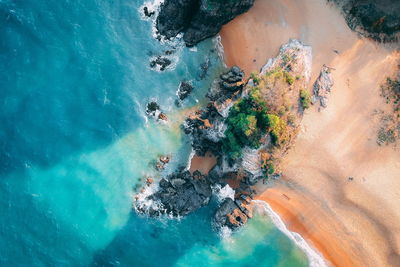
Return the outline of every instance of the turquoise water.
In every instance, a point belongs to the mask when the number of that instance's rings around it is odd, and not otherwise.
[[[259,216],[240,231],[227,239],[222,239],[210,226],[213,209],[208,206],[181,220],[153,219],[137,216],[131,209],[133,189],[143,177],[156,175],[151,163],[158,155],[167,153],[173,155],[173,161],[166,173],[187,160],[189,144],[178,128],[183,117],[182,111],[204,101],[204,94],[222,67],[212,40],[205,41],[195,50],[189,50],[179,45],[162,45],[151,36],[151,22],[142,19],[138,11],[143,2],[130,0],[0,0],[0,212],[0,266],[223,266],[227,265],[246,266],[307,266],[306,257],[264,216]],[[174,57],[178,64],[173,68],[160,73],[149,68],[150,57],[163,53],[172,46],[177,46]],[[155,98],[171,118],[168,124],[158,124],[144,117],[145,103]],[[191,80],[197,89],[180,109],[174,105],[178,84],[183,79]],[[209,61],[210,69],[203,80],[200,65]]]

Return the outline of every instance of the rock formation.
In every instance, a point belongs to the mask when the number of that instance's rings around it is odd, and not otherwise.
[[[311,66],[311,48],[295,40],[291,41],[282,47],[278,56],[268,61],[258,77],[254,76],[248,83],[244,81],[245,74],[236,66],[221,74],[219,79],[209,91],[207,95],[210,101],[206,107],[197,111],[186,119],[182,127],[185,133],[190,136],[192,148],[198,156],[203,156],[209,151],[217,157],[217,165],[210,170],[207,176],[196,171],[192,174],[186,170],[180,170],[173,174],[163,178],[157,183],[152,183],[146,186],[136,198],[135,205],[135,210],[154,216],[165,214],[176,216],[184,216],[207,204],[210,200],[212,193],[212,188],[228,188],[229,196],[219,197],[221,203],[215,213],[214,222],[217,227],[227,227],[231,229],[235,229],[246,223],[248,219],[252,217],[251,200],[255,192],[252,187],[259,181],[271,177],[280,177],[270,165],[275,154],[285,152],[296,135],[295,121],[289,121],[290,116],[298,116],[292,120],[300,119],[302,111],[299,107],[300,90],[306,87],[310,78]],[[285,128],[285,137],[285,142],[276,147],[268,137],[271,132],[266,132],[266,137],[260,136],[258,148],[245,146],[240,147],[242,154],[237,158],[231,158],[224,146],[230,139],[226,136],[229,122],[232,112],[231,106],[235,114],[239,111],[239,115],[248,116],[245,109],[249,108],[254,113],[260,112],[265,116],[271,116],[275,121],[270,120],[269,128],[279,125],[279,131]],[[150,111],[160,109],[153,103],[147,107]],[[235,105],[242,101],[250,101],[240,106]],[[251,95],[256,89],[258,96]],[[265,106],[259,106],[262,100]],[[266,170],[263,165],[268,166]]]
[[[319,101],[321,106],[325,108],[327,107],[327,104],[328,96],[334,84],[331,72],[331,69],[324,65],[321,71],[319,76],[314,84],[313,89],[313,102]]]
[[[400,34],[400,1],[386,0],[330,0],[338,4],[342,9],[349,27],[365,36],[381,42],[390,42],[399,40]]]
[[[156,27],[159,33],[168,39],[174,37],[180,32],[184,33],[183,38],[187,46],[194,46],[199,42],[209,37],[216,35],[220,30],[222,26],[237,16],[247,11],[253,4],[254,0],[231,0],[227,1],[209,0],[165,0],[160,9],[156,23]]]
[[[199,172],[194,172],[192,176],[189,171],[178,171],[163,179],[159,183],[159,190],[154,193],[144,197],[143,199],[137,198],[135,208],[140,212],[146,212],[152,216],[158,216],[162,214],[170,214],[174,216],[185,216],[203,206],[208,204],[209,201],[212,194],[211,184],[206,177]],[[154,206],[154,202],[158,204]]]

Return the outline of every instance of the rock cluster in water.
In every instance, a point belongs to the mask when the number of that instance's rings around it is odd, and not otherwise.
[[[182,32],[184,33],[183,38],[187,46],[194,46],[199,42],[209,37],[216,35],[220,30],[222,26],[237,16],[247,11],[253,4],[254,0],[231,0],[227,1],[209,0],[165,0],[163,4],[161,4],[160,11],[157,18],[156,27],[159,33],[169,39]]]
[[[220,204],[215,213],[214,220],[214,226],[235,229],[246,223],[252,216],[251,200],[255,193],[253,186],[266,177],[276,179],[280,177],[274,170],[266,175],[261,163],[270,160],[273,152],[275,157],[285,154],[296,134],[297,128],[296,118],[292,121],[293,126],[289,126],[288,121],[284,121],[288,133],[286,143],[278,148],[273,146],[268,134],[262,138],[262,146],[257,148],[243,147],[241,156],[233,159],[224,152],[222,143],[226,141],[225,133],[227,128],[226,120],[235,101],[247,96],[255,89],[257,81],[263,83],[265,87],[261,95],[268,103],[268,111],[275,112],[270,114],[278,114],[282,106],[291,105],[279,119],[284,119],[288,116],[294,114],[300,119],[302,111],[299,107],[300,90],[308,85],[311,75],[311,62],[312,54],[311,47],[304,45],[296,40],[291,40],[288,44],[283,45],[278,56],[269,60],[261,70],[260,74],[247,82],[244,81],[245,75],[239,67],[233,67],[221,75],[214,85],[207,94],[210,101],[205,107],[188,116],[182,126],[183,131],[189,136],[194,152],[199,156],[205,156],[207,152],[211,152],[217,159],[217,164],[205,175],[197,171],[192,174],[185,169],[181,169],[176,172],[161,179],[159,183],[148,184],[137,197],[134,206],[137,211],[154,216],[165,214],[176,216],[184,216],[208,204],[214,191],[219,197]],[[190,84],[182,83],[178,91],[178,98],[183,97],[192,90]],[[325,71],[321,75],[320,83],[315,83],[320,98],[326,88],[322,79],[326,78]],[[160,108],[154,103],[150,103],[147,108],[152,112]],[[229,196],[220,192],[222,188],[228,188]]]
[[[226,167],[222,156],[220,140],[223,138],[224,110],[229,108],[225,104],[239,97],[244,86],[244,73],[236,66],[220,76],[220,80],[217,87],[209,93],[210,103],[203,109],[188,117],[183,125],[184,132],[189,135],[192,141],[192,147],[198,155],[204,155],[209,151],[220,158],[219,163],[206,175],[196,171],[192,174],[188,170],[181,169],[170,175],[161,179],[157,186],[152,183],[147,183],[143,191],[136,199],[135,208],[138,212],[145,213],[151,216],[159,216],[165,214],[176,216],[184,216],[208,204],[213,192],[212,188],[225,187],[231,181],[237,181],[233,198],[225,197],[216,212],[214,222],[217,227],[227,227],[234,229],[244,224],[253,215],[250,203],[255,192],[251,187],[257,182],[257,178],[251,173]],[[184,96],[192,90],[190,83],[181,82],[177,97]],[[156,102],[150,102],[147,107],[147,113],[155,115],[160,109]],[[148,192],[153,186],[155,191]]]

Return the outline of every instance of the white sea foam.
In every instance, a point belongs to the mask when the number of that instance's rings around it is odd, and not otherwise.
[[[276,227],[293,241],[307,256],[309,260],[309,267],[327,267],[329,266],[321,254],[319,253],[308,244],[300,234],[293,232],[289,231],[284,223],[277,213],[273,211],[269,204],[264,201],[260,200],[253,200],[253,203],[269,216]]]
[[[187,164],[186,169],[187,170],[189,170],[191,167],[191,162],[196,153],[194,149],[192,148],[191,147],[191,151],[189,155]]]
[[[221,36],[219,34],[215,37],[213,38],[213,42],[217,51],[219,57],[224,66],[227,67],[225,62],[224,59],[224,48],[223,48]]]
[[[234,200],[235,191],[227,184],[223,188],[219,183],[212,188],[213,190],[214,195],[216,196],[218,201],[221,202],[227,198]]]
[[[148,186],[144,187],[141,192],[134,197],[135,198],[133,206],[136,211],[140,213],[141,212],[145,211],[147,213],[150,209],[155,210],[164,210],[163,206],[160,202],[147,198],[150,196],[155,193],[159,190],[159,186],[158,183],[153,183]]]
[[[219,233],[220,237],[224,240],[227,241],[225,240],[230,240],[232,236],[232,231],[229,227],[225,226],[224,226],[220,229]]]

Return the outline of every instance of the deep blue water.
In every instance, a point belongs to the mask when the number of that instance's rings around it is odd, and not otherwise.
[[[227,264],[239,266],[306,266],[305,256],[263,216],[258,217],[227,241],[211,229],[210,220],[213,210],[206,207],[182,220],[152,219],[136,215],[131,209],[133,189],[145,175],[156,175],[151,163],[160,154],[168,153],[174,155],[170,169],[186,162],[189,145],[179,129],[182,111],[203,101],[205,92],[213,80],[223,68],[212,40],[204,41],[194,51],[177,44],[161,44],[153,38],[151,22],[142,19],[138,11],[143,0],[0,0],[0,232],[0,266],[223,266]],[[177,66],[161,73],[149,68],[150,58],[174,47]],[[144,114],[145,104],[155,98],[171,118],[169,124],[165,125],[146,120]],[[195,87],[193,95],[179,108],[174,105],[178,85],[183,79],[192,81]],[[202,80],[201,64],[207,62],[211,66]],[[242,242],[246,249],[231,246]]]

